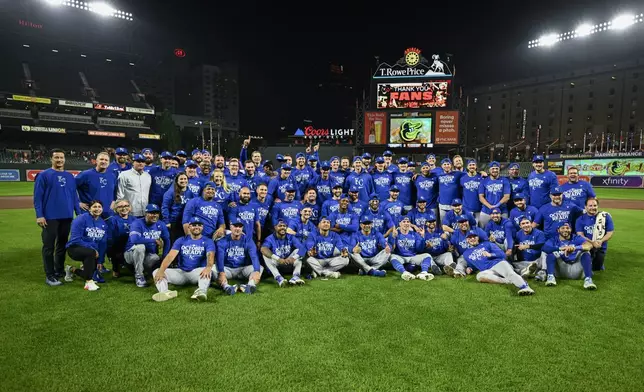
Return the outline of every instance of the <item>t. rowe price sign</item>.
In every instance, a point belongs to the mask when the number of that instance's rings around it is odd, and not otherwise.
[[[435,145],[452,144],[459,144],[458,129],[458,111],[437,111],[435,116],[436,120],[435,131]]]
[[[354,129],[343,129],[321,128],[317,129],[312,126],[304,127],[303,136],[309,138],[335,138],[339,139],[344,138],[352,138],[354,134]]]
[[[598,187],[605,187],[628,188],[641,188],[643,184],[643,180],[642,177],[634,176],[593,176],[590,181],[591,185]]]
[[[33,182],[38,174],[44,171],[45,170],[40,170],[32,169],[30,170],[26,170],[26,177],[27,181]],[[70,173],[75,177],[82,171],[74,170],[65,170]]]

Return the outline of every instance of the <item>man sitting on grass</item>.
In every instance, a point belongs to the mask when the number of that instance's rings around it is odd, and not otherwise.
[[[215,252],[215,244],[210,238],[202,236],[203,228],[203,223],[199,217],[192,217],[189,222],[189,235],[177,239],[162,263],[160,268],[156,269],[153,274],[156,286],[159,292],[153,295],[153,300],[159,303],[177,297],[177,291],[171,291],[167,288],[169,283],[176,285],[198,284],[198,288],[190,298],[204,302],[207,298],[207,290],[210,284]],[[168,268],[177,256],[178,258],[178,268]]]
[[[305,282],[300,278],[302,263],[301,255],[305,253],[304,247],[300,241],[293,235],[287,233],[287,224],[283,219],[278,219],[275,225],[275,229],[274,233],[268,236],[262,245],[261,250],[265,264],[277,282],[280,287],[284,287],[287,282],[283,277],[281,272],[288,271],[292,271],[293,275],[288,283],[292,285],[303,285]]]
[[[558,236],[547,241],[542,249],[546,254],[547,277],[546,286],[556,286],[555,274],[568,279],[580,279],[583,275],[584,279],[583,288],[589,290],[594,290],[597,288],[592,279],[593,274],[591,257],[589,251],[593,248],[592,244],[582,237],[577,235],[572,234],[571,225],[567,222],[560,222],[557,230]]]
[[[217,242],[217,260],[218,282],[221,288],[229,295],[233,295],[238,291],[248,294],[254,294],[256,290],[256,285],[259,283],[263,269],[260,265],[255,244],[251,235],[243,234],[244,226],[244,221],[234,217],[230,221],[231,234],[226,235],[224,238]],[[227,279],[248,279],[248,283],[240,285],[230,285]]]

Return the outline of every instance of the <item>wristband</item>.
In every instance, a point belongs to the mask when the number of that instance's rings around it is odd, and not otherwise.
[[[274,253],[270,258],[275,261],[279,261],[280,258],[276,255]]]

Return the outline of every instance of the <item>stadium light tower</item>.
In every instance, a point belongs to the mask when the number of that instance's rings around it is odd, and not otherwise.
[[[546,34],[537,39],[528,42],[528,48],[545,47],[550,47],[562,41],[586,37],[593,34],[609,31],[623,31],[636,24],[644,23],[644,13],[637,14],[627,13],[616,16],[612,20],[596,24],[588,22],[582,23],[574,30],[563,33],[552,33]]]
[[[92,2],[90,3],[78,0],[42,0],[46,3],[52,6],[65,6],[82,10],[94,13],[104,17],[112,17],[132,21],[134,20],[132,13],[122,11],[115,8],[107,2]]]

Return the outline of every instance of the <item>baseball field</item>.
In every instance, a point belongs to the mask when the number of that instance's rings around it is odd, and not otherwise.
[[[155,288],[137,289],[131,276],[108,280],[98,292],[84,292],[80,280],[53,288],[45,285],[40,252],[40,237],[30,199],[33,183],[0,183],[0,350],[0,391],[75,391],[79,390],[118,391],[294,390],[345,391],[445,390],[454,391],[641,391],[644,380],[644,246],[644,191],[598,190],[601,206],[612,214],[617,229],[606,259],[607,269],[595,276],[598,291],[583,291],[581,281],[560,281],[555,289],[532,283],[536,296],[517,297],[515,288],[477,283],[473,276],[461,281],[441,276],[430,282],[416,281],[404,282],[393,272],[383,279],[343,275],[339,280],[307,282],[304,287],[280,289],[268,278],[261,283],[257,295],[225,297],[212,288],[207,303],[190,303],[193,287],[179,288],[179,299],[159,304],[150,300]]]

